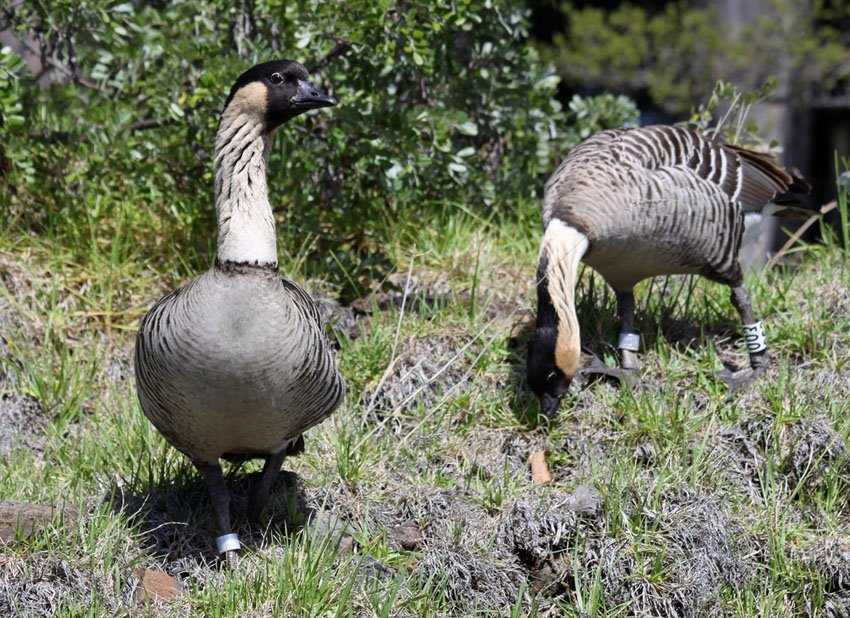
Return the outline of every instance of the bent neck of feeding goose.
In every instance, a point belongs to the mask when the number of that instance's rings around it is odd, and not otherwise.
[[[216,211],[218,222],[218,260],[224,262],[248,263],[263,266],[277,267],[275,223],[267,192],[266,169],[274,131],[266,129],[264,119],[251,106],[251,97],[266,97],[263,92],[257,92],[262,86],[244,88],[237,93],[223,113],[215,144],[214,166]]]
[[[580,330],[575,308],[575,290],[579,263],[588,249],[588,241],[586,235],[556,219],[547,226],[541,248],[541,262],[545,262],[545,272],[540,274],[546,279],[542,283],[546,286],[556,320],[557,325],[554,355],[555,364],[568,379],[573,379],[580,366]]]

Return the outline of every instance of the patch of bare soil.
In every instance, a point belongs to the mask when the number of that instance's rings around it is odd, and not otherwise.
[[[410,576],[423,582],[429,579],[444,584],[449,602],[462,615],[475,610],[501,610],[513,604],[521,591],[527,591],[527,574],[521,563],[510,553],[493,549],[493,539],[499,529],[500,514],[484,506],[469,492],[457,489],[431,489],[422,487],[397,485],[393,487],[393,499],[368,502],[370,534],[380,536],[387,532],[395,549],[405,549],[392,533],[402,527],[413,528],[418,532],[416,543],[408,550],[414,552],[415,563]],[[364,510],[367,505],[360,503],[357,507]]]
[[[109,346],[106,361],[103,368],[103,375],[108,379],[111,384],[116,385],[133,382],[134,378],[133,354],[134,352],[135,340],[131,339],[126,341],[124,346],[119,347]]]
[[[630,503],[630,516],[656,531],[647,537],[639,552],[611,527],[621,523],[607,521],[600,510],[593,507],[592,490],[586,489],[582,500],[556,492],[537,500],[520,499],[510,510],[500,530],[499,540],[522,561],[543,597],[573,603],[579,593],[586,596],[596,585],[602,590],[607,608],[625,604],[632,615],[694,616],[710,613],[719,602],[721,588],[726,585],[735,587],[745,585],[753,569],[746,559],[746,550],[737,539],[741,531],[726,513],[717,499],[696,494],[690,490],[671,488],[662,489],[660,509],[654,510],[642,505],[643,501],[638,495]],[[653,577],[663,575],[664,584],[660,585]]]
[[[514,604],[520,592],[526,584],[526,577],[521,568],[513,561],[488,558],[461,545],[455,545],[436,548],[425,552],[414,571],[414,576],[439,582],[445,581],[448,600],[461,612],[470,612],[476,610],[502,610]]]
[[[850,538],[833,536],[828,536],[809,543],[801,544],[794,549],[793,554],[794,559],[806,565],[825,582],[826,595],[822,615],[832,618],[841,618],[850,615]]]
[[[0,335],[0,457],[10,456],[16,448],[25,448],[40,453],[44,447],[43,433],[48,423],[47,415],[38,401],[33,397],[16,392],[13,372],[16,365],[5,338],[10,333],[19,332],[22,326],[22,317],[9,300],[14,290],[10,290],[10,297],[0,293]],[[13,276],[9,271],[12,265],[0,258],[0,282],[5,283]]]
[[[8,553],[0,553],[0,616],[14,616],[35,617],[56,615],[71,604],[81,609],[93,605],[95,600],[108,614],[117,615],[132,605],[133,591],[129,585],[116,594],[113,583],[94,575],[89,567],[83,567],[85,561],[64,559],[45,552],[38,552],[23,559]],[[132,581],[130,570],[122,581]]]
[[[789,480],[800,486],[804,490],[813,491],[823,486],[827,475],[836,471],[840,474],[850,475],[850,460],[843,438],[834,428],[828,419],[817,417],[802,420],[789,426],[786,462]]]
[[[453,394],[458,394],[475,382],[476,389],[497,388],[499,384],[481,384],[481,377],[474,370],[474,359],[486,342],[473,340],[472,336],[450,335],[429,335],[409,338],[401,343],[397,352],[388,369],[375,384],[367,386],[361,394],[361,401],[368,413],[381,418],[388,413],[418,406],[433,407]]]
[[[47,415],[37,400],[27,395],[22,395],[11,392],[4,392],[0,397],[0,457],[11,455],[16,449],[25,448],[41,454],[44,449],[44,440],[43,435],[48,423]],[[0,390],[5,389],[5,382],[0,379]]]
[[[81,604],[92,600],[92,595],[107,591],[98,589],[99,583],[91,574],[63,559],[41,552],[24,561],[10,554],[0,554],[0,616],[54,616],[72,598]],[[107,607],[116,613],[121,606],[121,601],[116,599]]]

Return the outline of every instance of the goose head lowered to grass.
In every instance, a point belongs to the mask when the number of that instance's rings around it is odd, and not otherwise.
[[[634,284],[650,276],[670,274],[698,274],[731,287],[731,301],[741,316],[751,367],[734,373],[724,372],[722,377],[735,389],[752,380],[767,365],[767,346],[763,326],[755,317],[738,258],[746,213],[761,211],[770,202],[776,206],[770,214],[800,211],[809,216],[815,208],[803,196],[811,190],[807,182],[787,172],[769,155],[712,140],[690,128],[662,126],[602,131],[573,149],[545,185],[543,211],[544,234],[539,255],[537,275],[538,307],[536,330],[528,349],[527,379],[547,417],[554,417],[572,379],[582,368],[580,358],[580,331],[575,309],[575,292],[578,265],[582,261],[602,275],[615,291],[620,322],[619,347],[623,368],[633,373],[638,367],[637,356],[640,340],[634,325]]]

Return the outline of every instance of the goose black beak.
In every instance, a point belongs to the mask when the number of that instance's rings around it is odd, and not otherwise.
[[[324,94],[307,82],[299,80],[296,94],[291,98],[291,107],[302,110],[314,109],[337,105],[337,100],[333,97]]]
[[[545,417],[550,420],[554,420],[557,416],[561,400],[561,398],[553,396],[547,393],[543,393],[540,397],[540,410]]]

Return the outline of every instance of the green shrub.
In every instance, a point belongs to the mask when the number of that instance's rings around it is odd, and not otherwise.
[[[585,97],[574,95],[569,104],[569,117],[573,122],[567,125],[564,131],[566,147],[570,149],[597,131],[625,126],[630,127],[637,126],[639,112],[634,102],[626,96],[607,94]]]
[[[253,63],[280,56],[298,60],[312,70],[314,82],[339,97],[339,107],[310,114],[289,124],[275,143],[271,164],[271,200],[282,221],[284,251],[306,251],[320,260],[322,270],[342,268],[346,280],[380,262],[385,245],[403,238],[406,229],[458,209],[483,217],[510,216],[522,209],[537,211],[536,199],[556,159],[588,131],[567,126],[566,116],[553,98],[558,80],[527,44],[527,11],[521,3],[474,0],[406,2],[347,1],[343,12],[337,4],[313,0],[295,3],[276,0],[241,4],[215,0],[115,4],[101,0],[58,0],[48,5],[30,2],[4,14],[5,25],[36,41],[52,64],[53,86],[40,88],[34,81],[20,81],[24,118],[5,132],[13,162],[4,196],[18,222],[76,245],[112,243],[117,225],[135,240],[129,246],[147,260],[178,247],[196,268],[207,264],[214,239],[211,151],[222,103],[235,76]],[[574,101],[572,117],[594,128],[635,115],[633,104],[614,98],[589,101],[590,116]],[[14,64],[12,79],[22,74]]]
[[[25,61],[8,47],[1,47],[0,52],[0,179],[12,164],[7,160],[11,154],[4,146],[7,142],[8,136],[18,127],[23,126],[24,120],[21,99],[19,79],[25,67]]]

